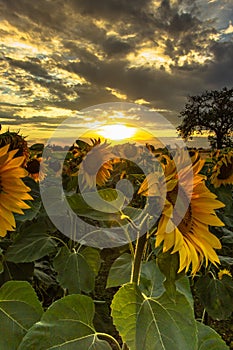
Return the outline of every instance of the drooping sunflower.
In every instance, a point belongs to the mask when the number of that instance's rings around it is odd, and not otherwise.
[[[156,234],[156,247],[163,243],[163,252],[170,251],[172,254],[178,252],[179,256],[179,272],[183,271],[187,272],[192,265],[191,274],[195,275],[205,260],[207,267],[209,261],[215,265],[219,263],[219,259],[214,249],[221,249],[221,244],[217,237],[209,231],[209,226],[224,226],[222,222],[216,215],[215,210],[224,206],[224,204],[217,200],[215,195],[209,191],[204,182],[204,176],[199,174],[203,164],[202,160],[195,158],[195,162],[190,165],[179,163],[179,175],[175,169],[174,160],[170,160],[163,165],[167,189],[165,204],[158,224],[158,228]],[[192,171],[192,178],[189,176]],[[182,154],[178,156],[182,159]]]
[[[124,145],[119,145],[118,152],[119,150],[119,157],[125,159],[135,162],[138,160],[141,154],[141,151],[139,147],[135,144],[127,142],[128,143],[122,144]]]
[[[104,185],[109,178],[111,174],[113,168],[111,160],[114,156],[111,151],[107,142],[102,143],[104,144],[98,144],[94,145],[91,149],[86,155],[80,165],[79,171],[79,175],[81,176],[83,186],[86,188],[93,188],[96,184],[100,186]]]
[[[215,165],[213,169],[212,174],[210,178],[211,183],[213,184],[215,188],[219,187],[222,185],[233,184],[233,151],[231,151],[225,154],[224,154],[219,157],[220,158]]]
[[[16,157],[14,158],[18,151],[18,149],[9,151],[9,144],[0,148],[0,236],[3,237],[6,235],[7,231],[13,231],[16,225],[15,220],[13,213],[24,214],[22,209],[27,209],[31,207],[23,201],[26,200],[31,200],[33,199],[28,193],[31,189],[24,184],[21,178],[25,177],[27,175],[27,171],[20,166],[24,163],[24,156]]]
[[[24,161],[22,165],[24,167],[29,158],[30,154],[27,142],[25,139],[26,138],[18,133],[20,132],[12,132],[9,130],[1,134],[0,135],[0,147],[2,147],[9,144],[9,151],[17,149],[16,157],[20,156],[24,156]]]
[[[45,177],[46,175],[45,171],[45,167],[43,163],[43,159],[40,157],[38,158],[36,157],[29,160],[26,165],[26,168],[28,172],[28,176],[32,178],[36,182],[42,181]]]

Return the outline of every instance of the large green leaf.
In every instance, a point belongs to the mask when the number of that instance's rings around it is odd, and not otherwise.
[[[212,328],[201,323],[197,322],[198,336],[198,350],[227,350],[229,349],[218,333],[215,332]]]
[[[70,294],[77,293],[81,293],[81,291],[88,292],[86,293],[93,291],[94,287],[95,279],[95,274],[85,259],[81,254],[75,252],[71,253],[66,247],[62,247],[56,256],[53,261],[54,269],[58,273],[57,278],[58,282],[60,283],[63,288],[67,288]]]
[[[161,272],[157,265],[156,260],[150,260],[152,261],[144,262],[142,264],[140,280],[140,287],[141,291],[147,295],[149,297],[158,297],[162,295],[165,291],[164,285],[163,284],[165,277]]]
[[[176,285],[175,283],[179,278],[184,276],[183,272],[178,274],[177,272],[179,268],[179,257],[177,253],[171,254],[170,251],[166,251],[168,252],[158,254],[157,259],[157,261],[159,268],[166,278],[164,282],[164,288],[165,286],[167,292],[171,298],[175,297],[176,293]]]
[[[122,196],[119,196],[119,204],[117,201],[117,205],[113,206],[110,201],[111,195],[114,200],[114,190],[107,189],[109,190],[103,190],[99,191],[101,197],[107,201],[104,205],[102,201],[100,205],[95,201],[95,206],[100,208],[102,210],[97,210],[92,207],[86,202],[81,194],[77,193],[70,196],[67,196],[67,200],[69,205],[74,212],[79,216],[101,221],[121,221],[121,214],[120,210],[121,208]],[[122,211],[125,215],[130,217],[132,219],[138,218],[142,211],[143,210],[127,206]],[[86,196],[90,198],[91,203],[93,195],[91,192],[90,194],[86,193]],[[123,220],[122,220],[122,225],[128,222]]]
[[[125,284],[115,295],[112,304],[112,314],[113,320],[123,340],[131,350],[137,350],[141,349],[146,350],[181,350],[179,349],[192,350],[197,349],[197,334],[196,323],[193,314],[193,310],[183,294],[177,293],[174,301],[170,299],[166,292],[158,298],[149,298],[145,296],[135,284]]]
[[[28,330],[33,324],[39,320],[43,312],[41,305],[33,289],[29,283],[24,281],[9,281],[2,286],[0,290],[0,322],[1,326],[0,349],[5,350],[13,350],[17,349],[22,339]]]
[[[99,250],[96,249],[91,247],[86,247],[80,251],[81,254],[84,258],[95,274],[97,277],[101,264],[101,259],[100,255]]]
[[[8,249],[6,253],[6,259],[15,263],[22,262],[31,262],[39,259],[50,253],[54,252],[56,249],[56,242],[46,233],[47,227],[44,223],[40,223],[30,225],[19,234],[15,241]]]
[[[141,291],[149,297],[158,297],[162,295],[165,291],[164,282],[165,276],[161,272],[157,264],[155,259],[150,261],[142,263],[140,286]],[[185,276],[175,281],[175,286],[178,292],[183,293],[193,308],[193,299],[189,281],[188,277]]]
[[[37,323],[32,327],[24,338],[18,349],[19,350],[50,350],[78,350],[111,350],[110,345],[105,341],[98,339],[98,335],[93,326],[94,308],[94,304],[91,298],[81,295],[69,295],[53,303],[43,315],[40,322]]]
[[[107,281],[107,285],[106,286],[107,288],[119,286],[130,281],[132,265],[132,259],[131,254],[125,253],[124,253],[115,260],[110,269]]]
[[[196,284],[197,292],[205,308],[208,313],[213,319],[222,320],[228,318],[231,314],[233,310],[233,282],[229,276],[223,276],[222,280],[220,280],[213,278],[209,275],[207,275],[199,278]]]

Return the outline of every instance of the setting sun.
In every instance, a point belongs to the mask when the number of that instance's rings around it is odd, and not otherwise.
[[[137,128],[127,126],[122,124],[113,124],[111,125],[106,125],[101,127],[99,131],[99,134],[105,138],[107,139],[116,140],[120,140],[127,139],[135,135],[136,129]]]

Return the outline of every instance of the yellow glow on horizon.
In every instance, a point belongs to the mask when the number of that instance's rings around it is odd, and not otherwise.
[[[122,124],[111,124],[113,125],[108,125],[102,126],[99,130],[99,134],[105,138],[107,139],[114,140],[119,140],[128,139],[134,136],[136,131],[136,128],[127,126]]]

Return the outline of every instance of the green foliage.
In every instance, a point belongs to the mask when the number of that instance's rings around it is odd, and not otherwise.
[[[200,298],[206,310],[211,317],[218,320],[222,320],[229,317],[233,311],[233,282],[230,276],[224,275],[221,280],[211,277],[209,274],[199,278],[196,284],[197,291]]]
[[[54,268],[58,275],[57,276],[58,281],[62,287],[68,289],[69,294],[85,292],[87,293],[93,291],[94,287],[95,277],[95,273],[85,259],[81,254],[75,252],[71,253],[67,247],[61,247],[53,261]]]
[[[126,253],[123,253],[125,254],[120,255],[114,262],[111,267],[108,276],[107,283],[106,288],[122,286],[121,285],[130,281],[132,266],[132,258],[130,254]]]
[[[178,350],[182,349],[193,350],[197,348],[197,330],[192,308],[183,294],[177,293],[174,302],[170,299],[166,292],[158,298],[149,298],[142,294],[139,288],[134,284],[125,284],[115,295],[112,304],[112,315],[114,323],[119,331],[124,341],[131,350],[142,349],[148,349],[152,350],[167,349]]]
[[[30,202],[31,209],[26,210],[24,215],[16,215],[16,230],[0,240],[0,319],[2,334],[0,340],[0,349],[9,350],[45,350],[49,349],[76,350],[107,350],[111,349],[148,350],[223,350],[228,348],[218,334],[208,327],[196,321],[194,315],[194,300],[192,292],[197,290],[199,298],[209,316],[215,319],[227,319],[233,311],[233,282],[230,275],[217,276],[216,268],[212,266],[202,267],[200,275],[195,277],[196,285],[191,289],[190,285],[195,281],[183,272],[179,273],[179,254],[162,253],[160,247],[155,248],[157,224],[160,214],[160,198],[140,196],[137,192],[145,178],[140,167],[128,160],[121,161],[117,160],[113,165],[113,172],[106,185],[98,189],[94,198],[92,190],[86,194],[86,198],[79,193],[77,177],[79,165],[82,159],[100,140],[92,140],[92,145],[78,140],[67,155],[64,164],[70,166],[72,176],[68,171],[63,178],[64,189],[60,189],[60,194],[52,182],[46,193],[50,201],[50,213],[66,223],[66,219],[59,214],[65,200],[80,219],[78,227],[83,237],[82,241],[75,242],[73,236],[67,237],[54,227],[42,205],[38,184],[29,178],[23,179],[30,188],[34,201]],[[224,267],[232,268],[233,258],[229,253],[233,245],[232,186],[214,188],[209,180],[213,165],[211,158],[202,173],[208,177],[208,186],[226,205],[218,213],[226,227],[213,227],[212,231],[221,241],[223,247],[220,253],[220,261]],[[121,227],[124,237],[134,237],[135,240],[115,250],[113,256],[108,257],[111,266],[105,266],[106,253],[111,255],[112,249],[101,250],[99,242],[106,239],[115,243],[122,243],[122,237],[113,233],[111,228]],[[135,191],[129,205],[127,188],[122,192],[116,189],[116,183],[121,179],[130,180]],[[148,169],[155,171],[152,154],[141,161],[149,160]],[[56,161],[64,156],[62,148],[54,159],[54,166],[60,165]],[[41,144],[31,147],[32,152],[42,152]],[[85,223],[89,223],[94,227],[92,232],[85,231]],[[47,158],[52,157],[53,149],[48,148]],[[92,247],[85,245],[85,233],[88,235],[88,241]],[[151,217],[154,224],[150,227]]]
[[[56,247],[57,245],[54,239],[51,238],[47,233],[48,227],[43,223],[38,222],[35,224],[31,224],[20,233],[11,246],[7,249],[6,256],[5,255],[7,261],[11,261],[16,263],[21,262],[32,262],[41,258],[47,255],[56,251]]]
[[[228,348],[227,346],[221,338],[212,328],[205,325],[203,323],[197,322],[198,336],[198,350],[227,350]]]
[[[31,328],[25,336],[17,350],[46,350],[51,348],[55,349],[72,350],[85,350],[90,349],[107,350],[111,348],[107,342],[99,339],[98,334],[95,330],[93,325],[94,309],[94,304],[91,298],[81,295],[70,295],[59,300],[53,303],[43,315],[40,321],[33,326]]]
[[[43,312],[43,310],[34,290],[29,283],[22,281],[9,281],[2,286],[0,290],[0,319],[1,327],[0,348],[6,350],[16,350],[22,339],[27,332],[35,322],[39,321],[40,318]]]

